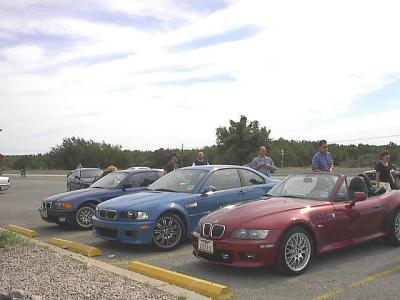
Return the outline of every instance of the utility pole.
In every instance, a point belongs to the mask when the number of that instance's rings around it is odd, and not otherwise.
[[[180,166],[182,169],[183,163],[183,152],[184,146],[182,142],[181,149],[181,155]]]
[[[283,168],[284,164],[284,149],[281,149],[281,168]]]

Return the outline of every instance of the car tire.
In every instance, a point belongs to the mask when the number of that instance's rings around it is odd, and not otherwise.
[[[175,214],[169,213],[161,216],[156,220],[152,236],[152,244],[155,249],[162,251],[168,251],[177,248],[185,237],[185,227],[183,222],[181,218]]]
[[[400,246],[400,209],[394,212],[392,222],[390,228],[390,232],[386,240],[388,243],[394,246]]]
[[[95,214],[96,205],[92,203],[88,203],[79,207],[75,215],[75,221],[76,227],[83,230],[87,230],[91,229],[93,225],[92,222],[92,218]]]
[[[312,260],[314,252],[314,245],[313,240],[309,232],[305,229],[301,227],[297,226],[288,230],[283,237],[278,250],[277,267],[280,273],[284,275],[288,275],[292,276],[299,275],[303,273],[310,267]]]

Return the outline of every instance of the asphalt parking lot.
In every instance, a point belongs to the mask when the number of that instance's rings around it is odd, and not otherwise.
[[[42,221],[37,210],[43,198],[57,193],[66,191],[66,176],[28,176],[24,178],[17,176],[11,176],[12,185],[9,191],[0,192],[0,226],[14,224],[38,231],[40,235],[39,239],[45,241],[53,236],[97,247],[103,251],[103,255],[97,259],[125,268],[129,261],[136,260],[200,278],[229,286],[235,293],[234,299],[363,299],[399,299],[400,291],[400,249],[385,245],[382,241],[376,241],[324,256],[315,258],[312,266],[307,273],[296,277],[283,277],[271,269],[238,269],[213,265],[199,260],[191,254],[192,247],[189,240],[180,248],[171,252],[157,252],[146,246],[137,246],[125,245],[102,240],[92,236],[91,231],[80,231]]]

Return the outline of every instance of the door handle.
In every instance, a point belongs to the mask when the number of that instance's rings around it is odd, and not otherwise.
[[[242,195],[246,193],[246,192],[242,190],[243,191],[239,191],[239,194]]]
[[[383,206],[380,204],[376,204],[372,207],[377,209],[381,207]]]

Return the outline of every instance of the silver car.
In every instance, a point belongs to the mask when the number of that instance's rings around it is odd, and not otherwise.
[[[10,185],[10,181],[9,177],[1,176],[0,177],[0,191],[7,190],[9,189]]]

